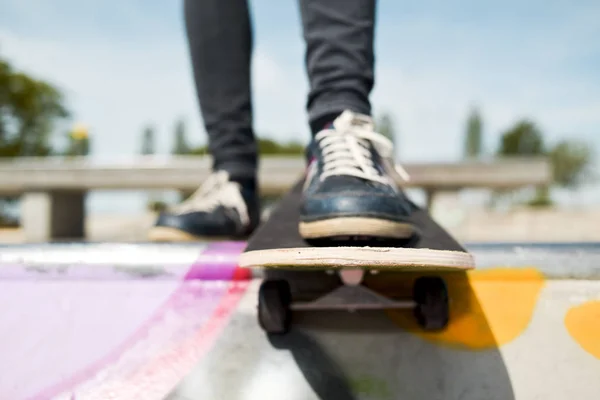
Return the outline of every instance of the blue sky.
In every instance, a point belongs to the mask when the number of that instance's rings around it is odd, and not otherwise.
[[[479,105],[483,116],[486,149],[492,152],[502,131],[522,117],[532,118],[542,129],[550,143],[568,136],[588,140],[600,155],[600,4],[597,0],[457,1],[417,1],[381,0],[378,4],[376,44],[376,83],[372,98],[375,111],[393,112],[399,133],[397,151],[401,161],[457,160],[461,155],[466,114],[473,105]],[[91,127],[94,157],[105,159],[131,156],[139,151],[140,131],[147,122],[157,126],[159,152],[170,152],[174,119],[181,116],[188,122],[189,139],[199,144],[206,142],[194,91],[184,33],[181,1],[137,0],[118,1],[96,0],[3,0],[0,4],[0,53],[16,66],[58,84],[65,92],[74,119]],[[283,140],[309,138],[305,114],[306,78],[303,65],[304,49],[296,0],[252,0],[256,48],[253,63],[255,125],[257,132]],[[98,212],[137,212],[145,205],[145,195],[93,193],[89,207]],[[573,193],[558,192],[558,201],[570,204],[600,204],[600,187],[595,185]]]
[[[382,0],[378,6],[376,84],[372,99],[376,111],[390,110],[395,116],[399,133],[398,155],[405,160],[451,160],[460,157],[465,118],[472,105],[478,105],[483,113],[487,149],[492,150],[501,131],[519,118],[528,117],[537,122],[552,142],[566,135],[591,140],[600,149],[600,3],[596,1],[479,1],[463,0],[454,2]],[[202,144],[205,140],[194,92],[183,27],[181,1],[131,0],[124,2],[93,0],[84,1],[68,0],[5,0],[0,7],[0,52],[17,66],[54,82],[64,89],[75,120],[90,125],[95,153],[103,158],[133,154],[139,149],[139,133],[145,123],[154,123],[159,131],[159,147],[164,152],[169,152],[173,120],[182,115],[188,122],[190,139]],[[255,126],[258,133],[282,139],[308,138],[304,106],[307,87],[303,64],[303,45],[296,1],[255,0],[251,2],[256,36],[254,71]]]

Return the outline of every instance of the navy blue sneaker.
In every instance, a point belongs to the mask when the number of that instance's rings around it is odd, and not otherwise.
[[[308,150],[310,159],[304,189],[300,213],[299,232],[304,239],[393,240],[405,240],[415,235],[415,230],[407,219],[414,207],[399,187],[399,182],[409,179],[403,170],[396,170],[393,163],[393,144],[389,139],[374,131],[374,125],[370,117],[345,111],[327,128],[316,134]]]
[[[167,212],[161,213],[156,222],[149,232],[149,239],[153,241],[165,241],[174,242],[208,240],[245,239],[250,235],[259,223],[260,214],[258,194],[255,189],[244,188],[238,182],[230,181],[227,171],[219,171],[212,174],[196,192],[188,199]]]

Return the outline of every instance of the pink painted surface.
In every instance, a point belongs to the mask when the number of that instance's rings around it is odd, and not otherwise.
[[[161,399],[186,375],[219,334],[246,288],[248,275],[237,268],[237,257],[243,249],[243,243],[217,243],[209,246],[179,279],[165,280],[95,280],[91,276],[86,280],[18,280],[0,281],[0,363],[0,399],[45,399],[54,398],[77,399],[128,399],[132,398]]]

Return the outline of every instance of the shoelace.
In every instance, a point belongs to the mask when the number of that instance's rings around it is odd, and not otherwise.
[[[377,132],[357,126],[352,126],[342,131],[331,129],[324,130],[318,133],[315,138],[321,148],[323,159],[323,166],[324,170],[321,178],[324,179],[329,176],[338,175],[349,175],[371,181],[389,184],[389,179],[380,173],[375,166],[369,146],[373,144],[378,152],[385,158],[390,159],[393,151],[393,145],[391,141]],[[398,165],[395,168],[397,173],[406,181],[411,179],[402,166]]]
[[[229,174],[225,171],[219,171],[210,175],[198,190],[191,195],[188,199],[177,206],[174,211],[178,213],[183,213],[193,211],[201,211],[208,212],[212,211],[219,206],[236,209],[243,225],[249,224],[249,218],[247,208],[240,192],[240,187],[238,183],[229,181]]]

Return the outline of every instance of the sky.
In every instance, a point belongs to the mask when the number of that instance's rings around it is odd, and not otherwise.
[[[493,153],[502,132],[523,117],[537,122],[550,144],[566,137],[586,140],[600,152],[600,2],[593,0],[474,1],[423,1],[380,0],[377,7],[375,88],[371,99],[375,113],[390,112],[394,117],[398,134],[396,153],[401,161],[452,161],[461,157],[466,119],[471,108],[477,105],[483,118],[485,149]],[[94,157],[106,158],[125,157],[139,152],[141,131],[149,122],[157,127],[159,153],[171,151],[174,121],[181,116],[188,122],[188,140],[202,145],[206,140],[195,94],[184,29],[182,1],[147,0],[109,1],[105,0],[3,0],[0,6],[0,54],[19,68],[53,83],[63,89],[74,121],[90,126]],[[297,1],[253,0],[250,4],[254,24],[253,91],[256,131],[262,136],[307,142],[309,137],[305,111],[307,80],[304,68],[304,48]]]

